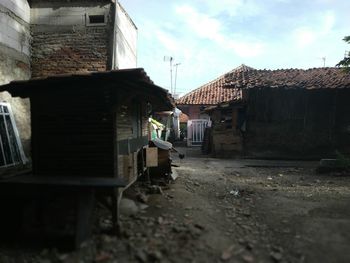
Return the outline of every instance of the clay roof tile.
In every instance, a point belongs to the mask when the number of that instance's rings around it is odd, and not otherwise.
[[[242,99],[240,89],[249,88],[302,88],[307,89],[330,88],[350,88],[350,73],[345,72],[339,68],[314,68],[305,70],[299,69],[257,70],[246,65],[242,65],[226,73],[214,80],[194,90],[177,100],[176,104],[197,104],[214,105],[223,102]]]

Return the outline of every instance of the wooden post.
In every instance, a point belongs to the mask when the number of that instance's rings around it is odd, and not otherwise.
[[[83,190],[81,189],[77,194],[77,213],[75,241],[75,248],[79,248],[82,242],[86,240],[91,234],[91,230],[93,215],[95,201],[95,197],[94,192],[92,189]]]

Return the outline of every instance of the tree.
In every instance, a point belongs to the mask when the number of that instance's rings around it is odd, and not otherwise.
[[[346,53],[344,59],[339,62],[336,66],[339,67],[343,67],[347,70],[345,71],[350,71],[350,51],[349,51],[347,52]],[[350,44],[350,36],[346,36],[342,39],[349,44]]]

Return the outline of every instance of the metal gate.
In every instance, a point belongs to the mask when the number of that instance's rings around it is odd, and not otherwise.
[[[190,146],[201,146],[201,145],[203,141],[205,128],[208,126],[209,122],[209,120],[205,119],[191,119],[193,120],[188,120],[187,125],[187,145]]]
[[[15,122],[11,107],[9,103],[0,102],[0,167],[4,167],[13,166],[21,163],[26,164],[27,160],[24,153],[17,128]]]

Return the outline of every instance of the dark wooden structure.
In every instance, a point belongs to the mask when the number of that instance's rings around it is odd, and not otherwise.
[[[117,204],[122,190],[136,180],[139,173],[143,170],[143,149],[148,143],[148,118],[152,111],[172,110],[174,104],[167,91],[155,85],[141,68],[74,75],[55,76],[25,81],[17,81],[0,87],[0,91],[9,91],[12,96],[29,97],[31,105],[32,148],[32,161],[33,169],[31,173],[0,180],[0,195],[17,196],[12,189],[21,190],[21,195],[25,193],[32,194],[38,201],[42,195],[51,200],[57,194],[64,197],[68,196],[67,202],[73,198],[76,202],[75,219],[76,217],[75,242],[77,246],[88,234],[88,222],[92,212],[95,197],[103,198],[109,196],[111,201],[110,205],[115,224],[118,216]],[[60,207],[59,212],[65,213],[65,207]]]
[[[205,110],[210,114],[212,121],[212,153],[216,156],[230,157],[237,156],[243,156],[249,158],[294,159],[314,159],[336,157],[336,151],[346,154],[350,154],[350,135],[349,131],[350,117],[350,107],[348,101],[350,97],[350,88],[293,89],[279,88],[269,88],[257,89],[252,88],[247,90],[247,100],[228,102]]]

